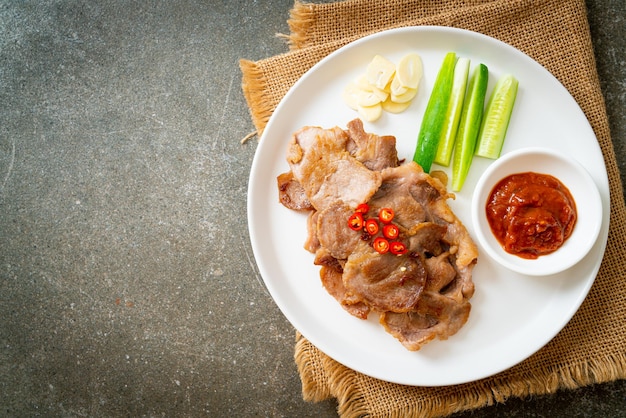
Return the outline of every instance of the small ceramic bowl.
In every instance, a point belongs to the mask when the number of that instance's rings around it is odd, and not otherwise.
[[[588,172],[579,162],[557,151],[543,148],[526,148],[510,152],[502,156],[488,167],[479,180],[472,201],[472,219],[479,243],[489,256],[506,268],[526,275],[541,276],[559,273],[575,265],[590,251],[598,237],[602,222],[602,204],[599,190]],[[577,220],[571,235],[560,248],[552,253],[533,259],[525,259],[505,251],[492,232],[487,219],[485,206],[492,190],[501,180],[510,175],[525,172],[533,172],[552,175],[568,188],[575,202],[577,211]]]

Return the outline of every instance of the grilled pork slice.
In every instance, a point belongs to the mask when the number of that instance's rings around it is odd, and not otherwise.
[[[343,271],[343,282],[348,292],[358,299],[364,302],[375,311],[407,312],[415,308],[419,300],[427,278],[426,269],[421,259],[413,257],[399,257],[390,253],[380,254],[373,249],[368,243],[361,241],[347,259]]]
[[[317,220],[319,213],[318,211],[312,210],[309,215],[307,219],[307,238],[304,244],[304,248],[308,251],[315,254],[317,250],[321,248],[321,245],[317,236]]]
[[[386,330],[400,341],[404,347],[412,351],[418,350],[426,344],[436,338],[444,341],[456,333],[467,321],[471,307],[468,300],[458,301],[435,292],[424,292],[421,297],[415,309],[405,313],[385,312],[380,315],[379,320]]]
[[[359,204],[368,200],[379,187],[381,180],[380,172],[371,170],[350,155],[346,148],[349,137],[343,130],[338,127],[326,130],[318,127],[304,127],[294,134],[288,150],[287,159],[294,177],[303,187],[308,198],[314,208],[320,210],[339,200],[354,208]]]
[[[360,234],[350,229],[346,220],[353,213],[352,209],[341,201],[337,201],[326,208],[318,212],[315,232],[319,243],[332,256],[337,259],[345,260],[351,255],[357,245],[361,240]]]
[[[332,266],[322,265],[320,272],[321,281],[324,287],[330,295],[334,297],[347,312],[356,317],[362,319],[367,319],[370,312],[370,308],[366,303],[355,297],[347,291],[343,283],[342,274],[342,269]]]
[[[356,118],[347,124],[348,129],[347,133],[349,138],[347,145],[348,152],[355,158],[371,170],[379,171],[389,167],[394,167],[399,164],[396,147],[396,138],[393,136],[381,136],[371,133],[365,133],[362,121]]]
[[[278,176],[277,179],[279,194],[279,201],[286,207],[293,210],[302,211],[307,211],[313,208],[301,184],[293,177],[293,173],[289,171]]]

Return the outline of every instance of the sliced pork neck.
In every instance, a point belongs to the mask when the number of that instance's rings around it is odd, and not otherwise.
[[[433,339],[446,339],[457,332],[467,321],[471,307],[469,300],[474,292],[472,270],[478,257],[477,249],[466,229],[447,204],[447,200],[452,197],[441,180],[426,173],[414,162],[399,164],[394,137],[366,133],[360,120],[356,119],[348,123],[346,130],[336,127],[328,129],[306,126],[294,133],[287,150],[287,161],[291,170],[279,176],[277,180],[280,203],[291,210],[311,211],[307,225],[308,236],[304,248],[315,254],[314,263],[320,266],[321,283],[348,313],[365,320],[371,312],[378,313],[381,325],[409,350],[417,350]],[[370,205],[365,217],[376,218],[379,208],[392,208],[395,213],[394,222],[400,230],[399,240],[406,244],[408,250],[404,255],[380,254],[371,245],[371,236],[361,231],[353,231],[348,225],[347,219],[361,202]]]

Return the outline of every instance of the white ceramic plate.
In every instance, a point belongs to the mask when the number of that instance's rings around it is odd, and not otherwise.
[[[376,378],[396,383],[421,386],[437,386],[464,383],[487,377],[511,367],[530,356],[553,338],[570,320],[588,293],[599,267],[605,249],[609,219],[609,187],[603,157],[594,134],[582,111],[564,87],[545,69],[523,53],[499,41],[473,32],[443,27],[413,27],[382,32],[352,43],[325,58],[304,75],[292,88],[277,107],[262,136],[252,165],[248,195],[248,219],[251,242],[259,270],[270,293],[285,316],[309,341],[332,358],[353,369]],[[481,254],[473,275],[476,288],[469,320],[459,332],[445,341],[433,341],[417,352],[408,351],[379,325],[377,316],[372,314],[368,320],[360,320],[348,314],[321,286],[318,267],[313,265],[313,255],[303,249],[306,233],[306,215],[289,210],[278,203],[276,176],[289,169],[285,160],[286,146],[293,132],[303,126],[343,127],[357,115],[342,102],[341,93],[344,86],[363,72],[374,54],[382,54],[396,63],[408,51],[418,52],[423,60],[424,74],[418,96],[407,111],[399,115],[386,114],[374,124],[365,123],[365,131],[396,136],[399,156],[411,160],[422,116],[437,72],[446,52],[453,51],[472,60],[472,68],[480,61],[489,67],[489,93],[499,76],[509,72],[516,75],[520,86],[503,153],[522,147],[539,146],[554,148],[581,162],[590,172],[599,189],[603,203],[603,222],[598,241],[583,260],[564,272],[548,277],[525,276],[508,270],[492,261],[479,246]],[[476,158],[462,192],[449,204],[474,237],[471,215],[472,192],[480,175],[491,161]]]

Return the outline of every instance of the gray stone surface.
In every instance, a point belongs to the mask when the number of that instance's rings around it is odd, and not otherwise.
[[[240,87],[239,57],[255,60],[286,51],[286,45],[274,33],[286,33],[291,0],[145,2],[58,0],[54,1],[0,1],[0,416],[336,416],[336,402],[307,403],[302,400],[298,375],[293,360],[294,331],[268,295],[256,270],[246,228],[246,189],[256,141],[238,142],[253,129]],[[623,0],[588,0],[588,8],[597,61],[620,167],[626,174],[626,7]],[[515,400],[460,416],[626,416],[626,382],[620,381],[528,400]]]

